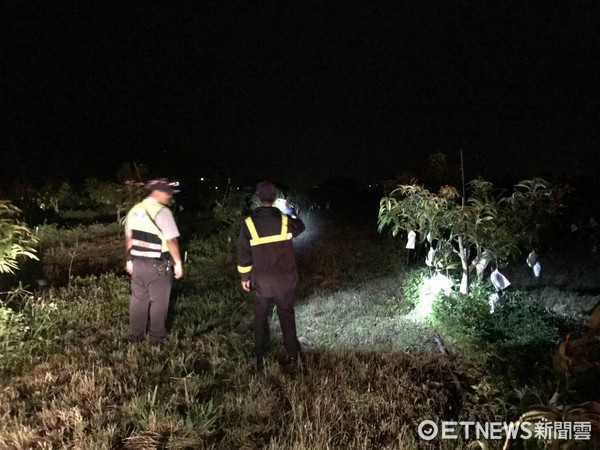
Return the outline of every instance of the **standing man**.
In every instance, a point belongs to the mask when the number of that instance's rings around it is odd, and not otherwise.
[[[144,339],[149,317],[150,323],[148,328],[149,342],[153,344],[161,344],[167,337],[166,322],[173,276],[178,279],[183,276],[182,263],[177,239],[180,235],[171,210],[167,207],[174,193],[178,192],[164,179],[148,181],[146,187],[150,192],[147,198],[133,207],[127,215],[125,225],[125,241],[127,258],[126,269],[131,276],[131,289],[128,342],[139,342]]]
[[[269,319],[274,303],[276,307],[283,337],[283,345],[287,355],[287,362],[291,368],[296,365],[301,348],[297,338],[294,307],[294,292],[298,279],[296,267],[295,254],[292,238],[298,236],[305,228],[304,223],[294,215],[285,215],[273,205],[277,197],[277,190],[274,184],[266,181],[258,184],[256,192],[257,201],[259,205],[245,220],[240,232],[237,248],[238,271],[241,276],[241,285],[243,290],[248,292],[252,291],[254,299],[255,354],[259,365],[270,344]]]

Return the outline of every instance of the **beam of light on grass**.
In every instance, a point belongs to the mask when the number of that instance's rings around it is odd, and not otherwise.
[[[422,321],[431,315],[432,311],[432,306],[436,296],[442,291],[446,294],[450,294],[452,290],[453,284],[452,280],[446,276],[440,273],[436,273],[431,277],[424,280],[419,288],[419,301],[417,305],[410,315],[411,318],[416,321]]]
[[[409,315],[413,305],[400,294],[397,276],[393,275],[332,292],[314,292],[296,307],[298,339],[305,350],[325,350],[337,351],[354,350],[372,353],[437,353],[437,349],[432,344],[432,331],[427,323],[415,320]],[[281,339],[279,327],[272,327],[272,336]]]
[[[311,246],[319,237],[321,235],[323,226],[320,220],[313,214],[303,214],[300,211],[300,217],[306,227],[306,230],[294,239],[294,244],[296,248],[300,249]]]

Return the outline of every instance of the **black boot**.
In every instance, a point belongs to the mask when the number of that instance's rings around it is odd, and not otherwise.
[[[283,371],[289,374],[293,374],[297,373],[300,367],[300,361],[298,355],[291,356],[287,355],[284,359],[282,363]]]
[[[255,357],[255,367],[257,372],[262,372],[264,369],[264,357],[263,355],[259,355]]]

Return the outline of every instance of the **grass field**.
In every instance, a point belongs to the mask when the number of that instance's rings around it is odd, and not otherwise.
[[[154,348],[145,343],[133,346],[126,344],[129,287],[127,276],[111,274],[74,279],[69,285],[34,292],[14,292],[8,302],[16,311],[2,317],[3,332],[0,350],[0,448],[15,449],[355,449],[467,448],[467,440],[423,442],[416,433],[421,420],[515,420],[529,404],[547,402],[555,389],[551,376],[534,385],[541,370],[532,369],[531,384],[519,384],[507,374],[504,380],[481,364],[481,359],[452,348],[449,355],[441,355],[430,325],[409,315],[414,305],[403,296],[401,282],[407,268],[400,244],[375,233],[373,228],[356,227],[344,221],[314,216],[309,219],[309,232],[298,241],[298,258],[302,282],[297,291],[297,332],[306,352],[299,373],[287,376],[278,364],[281,351],[277,320],[272,321],[275,344],[263,370],[257,370],[252,357],[252,300],[240,289],[227,230],[207,240],[193,240],[187,243],[189,258],[184,279],[175,283],[170,314],[171,335],[164,345]]]

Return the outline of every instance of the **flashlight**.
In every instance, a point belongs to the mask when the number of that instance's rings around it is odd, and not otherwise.
[[[284,198],[277,198],[274,203],[273,206],[277,207],[283,214],[291,216],[295,216],[295,211],[293,206]]]

